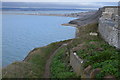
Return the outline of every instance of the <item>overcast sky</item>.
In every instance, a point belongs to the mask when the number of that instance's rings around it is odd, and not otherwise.
[[[1,0],[4,2],[118,2],[120,0]]]
[[[89,8],[87,7],[94,8],[99,8],[105,6],[116,6],[119,4],[117,2],[120,0],[1,0],[4,2],[25,2],[23,5],[21,3],[22,7],[30,7],[30,5],[33,7],[58,7],[71,8],[75,8],[84,7],[85,9],[85,7]],[[21,4],[15,4],[17,5],[13,4],[8,4],[10,5],[3,5],[3,7],[9,6],[13,7],[17,7]],[[31,4],[29,3],[28,5],[26,2],[41,2],[43,3],[35,3],[35,6],[33,3]],[[38,6],[36,5],[39,4]]]

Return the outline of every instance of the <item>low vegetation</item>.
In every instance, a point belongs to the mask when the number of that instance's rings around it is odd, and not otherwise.
[[[4,68],[3,67],[2,74],[2,78],[27,78],[31,76],[32,77],[36,74],[32,71],[34,71],[33,68],[32,64],[25,62],[15,62],[11,64]]]
[[[75,77],[75,75],[70,75],[72,72],[69,71],[71,70],[66,67],[70,65],[65,63],[68,62],[64,60],[68,57],[62,56],[67,52],[68,52],[72,49],[72,50],[77,52],[77,55],[85,61],[83,67],[85,68],[90,65],[94,68],[101,68],[101,72],[95,76],[97,77],[95,78],[102,78],[107,75],[111,75],[117,78],[120,77],[119,73],[119,69],[120,65],[118,65],[119,61],[120,54],[120,50],[118,50],[114,47],[111,46],[102,39],[98,32],[98,24],[96,23],[92,24],[91,24],[81,27],[77,28],[79,29],[79,32],[77,38],[73,39],[71,43],[67,45],[67,50],[66,52],[66,49],[64,48],[60,49],[56,54],[56,55],[53,60],[52,67],[51,66],[52,77],[58,78],[63,77],[63,78],[66,77],[68,78],[72,76],[73,77]],[[91,32],[99,34],[96,36],[94,36],[90,35]],[[69,74],[67,73],[68,71],[69,73]]]
[[[57,52],[52,61],[51,68],[51,78],[75,78],[76,76],[71,67],[69,64],[69,56],[67,54],[67,50],[66,46],[64,47],[63,47],[57,51]]]
[[[95,76],[97,77],[95,78],[101,78],[107,75],[111,75],[117,77],[115,78],[119,78],[120,77],[120,73],[119,69],[120,65],[118,65],[119,61],[120,54],[120,50],[118,50],[115,48],[111,46],[102,39],[98,32],[98,24],[96,23],[92,24],[90,24],[82,27],[78,27],[79,31],[77,38],[69,40],[53,43],[47,46],[39,48],[34,49],[24,61],[12,63],[12,64],[5,68],[3,68],[3,77],[6,78],[39,78],[43,77],[45,66],[47,60],[54,51],[59,48],[62,44],[66,43],[70,43],[68,45],[64,46],[57,51],[56,54],[52,60],[51,67],[51,78],[78,78],[74,72],[73,71],[69,63],[70,63],[69,56],[70,50],[76,51],[77,55],[83,59],[85,61],[83,67],[85,68],[90,65],[93,67],[91,68],[101,68],[101,72]],[[91,31],[92,32],[99,34],[96,36],[90,35]]]
[[[15,62],[11,64],[4,68],[3,67],[2,74],[3,78],[39,78],[43,77],[44,72],[45,68],[45,65],[47,60],[50,56],[57,48],[61,46],[61,44],[71,41],[72,40],[67,40],[63,41],[52,43],[44,47],[36,48],[32,51],[30,53],[27,58],[23,61],[19,62]]]
[[[79,57],[80,56],[83,60],[84,58],[85,63],[84,64],[84,68],[85,68],[90,65],[94,68],[100,68],[102,69],[100,73],[95,77],[100,78],[101,78],[107,75],[111,75],[117,78],[120,77],[119,73],[119,69],[120,65],[118,65],[120,54],[120,50],[118,50],[114,47],[111,46],[102,39],[98,32],[98,25],[96,24],[92,24],[82,27],[79,28],[79,36],[78,36],[79,38],[75,40],[73,40],[73,43],[71,45],[75,46],[77,48],[76,51]],[[90,32],[93,32],[98,33],[98,36],[92,36],[91,37]]]

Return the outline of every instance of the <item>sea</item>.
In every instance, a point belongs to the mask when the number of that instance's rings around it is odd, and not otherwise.
[[[70,39],[75,38],[75,36],[76,28],[69,26],[63,26],[60,24],[67,23],[71,20],[75,19],[77,18],[67,17],[51,16],[47,16],[29,15],[22,15],[6,14],[2,14],[2,66],[5,67],[10,64],[16,61],[21,61],[27,56],[29,52],[35,48],[40,47],[42,47],[54,42],[56,42]],[[57,14],[61,14],[66,13],[64,14],[71,13],[86,12],[85,11],[78,10],[74,11],[56,10],[52,11],[48,10],[50,11],[4,11],[2,12],[9,13],[44,13]]]

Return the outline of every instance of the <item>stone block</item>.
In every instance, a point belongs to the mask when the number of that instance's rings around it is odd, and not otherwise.
[[[114,8],[105,8],[105,12],[114,12]]]
[[[99,72],[100,74],[101,68],[95,68],[97,69],[93,69],[90,74],[90,78],[95,78],[95,77]]]
[[[104,77],[105,79],[106,80],[111,79],[112,80],[116,80],[115,76],[109,75],[108,75]]]
[[[92,69],[92,66],[90,65],[83,70],[83,75],[82,73],[81,78],[90,78],[90,73]]]
[[[113,13],[111,12],[103,12],[102,14],[102,18],[107,19],[112,19]]]
[[[73,70],[76,74],[78,76],[82,75],[83,73],[83,67],[82,66],[83,60],[79,58],[76,54],[77,53],[73,53],[71,50],[70,57],[70,65],[72,66]]]

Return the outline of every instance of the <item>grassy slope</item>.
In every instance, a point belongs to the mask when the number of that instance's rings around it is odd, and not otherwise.
[[[67,55],[68,51],[67,46],[63,46],[65,47],[60,48],[57,52],[52,61],[51,66],[51,71],[52,75],[51,73],[51,78],[75,78],[76,76],[74,72],[72,70],[71,66],[69,66],[69,55]]]
[[[64,53],[68,53],[69,54],[70,49],[77,48],[75,49],[77,53],[80,57],[81,57],[86,60],[84,67],[87,67],[88,65],[92,65],[94,69],[99,67],[103,69],[102,70],[100,74],[96,77],[102,77],[105,75],[113,75],[117,77],[119,76],[118,73],[118,69],[119,65],[117,64],[118,62],[118,57],[120,52],[113,47],[112,47],[105,42],[100,36],[101,35],[95,36],[90,36],[89,33],[92,32],[98,32],[97,23],[94,24],[92,24],[78,28],[80,32],[79,31],[78,37],[80,38],[73,39],[71,43],[66,46],[68,47],[64,47],[59,50],[53,59],[51,66],[51,70],[52,74],[51,77],[54,78],[68,78],[72,77],[72,78],[76,77],[75,73],[74,73],[69,65],[69,56],[66,54]],[[43,76],[45,66],[46,62],[50,55],[51,54],[62,44],[72,40],[67,40],[69,41],[64,41],[50,44],[50,45],[44,47],[38,48],[37,48],[33,51],[31,53],[24,62],[16,62],[3,69],[3,77],[8,78],[39,78]]]
[[[100,68],[103,70],[95,77],[99,78],[103,77],[107,75],[112,75],[116,77],[120,77],[119,72],[119,67],[120,67],[118,63],[119,62],[120,50],[118,50],[114,47],[111,46],[102,39],[100,35],[96,36],[90,36],[89,33],[92,32],[98,32],[98,27],[97,29],[98,25],[96,24],[92,24],[79,28],[80,32],[79,35],[80,38],[78,39],[82,39],[85,41],[79,41],[81,42],[80,45],[81,45],[78,50],[76,50],[78,55],[86,61],[84,65],[84,67],[87,67],[88,65],[92,65],[93,68]]]
[[[70,49],[72,49],[76,51],[78,55],[79,56],[85,60],[86,61],[84,65],[84,68],[88,66],[88,65],[92,65],[94,69],[95,68],[102,68],[102,69],[101,73],[96,76],[99,77],[104,77],[106,75],[114,75],[115,77],[119,77],[118,73],[119,75],[118,67],[120,67],[118,64],[118,58],[120,51],[111,46],[104,41],[101,37],[98,32],[98,24],[96,23],[92,24],[90,24],[86,26],[80,27],[78,28],[79,30],[78,38],[72,40],[72,44],[71,42],[68,46],[67,44],[67,51],[68,53]],[[67,58],[65,57],[60,57],[64,55],[65,52],[62,48],[61,50],[56,53],[58,54],[54,57],[53,62],[51,68],[52,76],[55,77],[61,77],[61,75],[57,72],[64,72],[64,76],[63,74],[62,77],[68,77],[69,79],[69,74],[66,73],[71,71],[67,71],[66,67],[70,65],[69,64],[65,65],[66,62],[62,62],[61,60],[65,60]],[[90,32],[94,32],[98,33],[98,36],[92,36],[91,37]],[[61,64],[58,64],[59,63]],[[61,65],[62,64],[64,65]]]
[[[47,60],[52,53],[59,47],[64,43],[68,42],[71,40],[67,40],[65,41],[57,42],[47,45],[47,46],[34,49],[25,60],[26,61],[16,62],[15,62],[11,64],[4,68],[3,69],[2,71],[3,75],[2,73],[3,78],[39,78],[43,77],[45,66]]]

